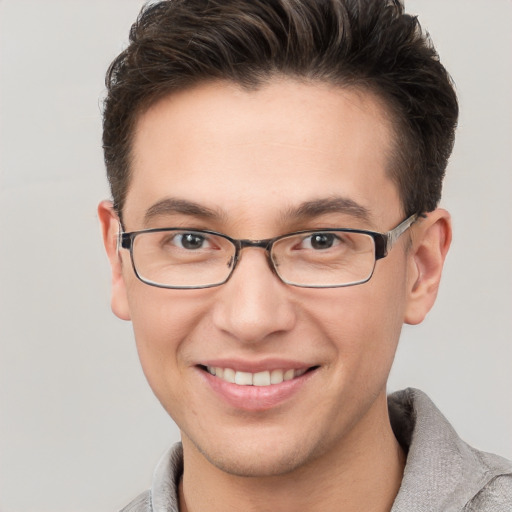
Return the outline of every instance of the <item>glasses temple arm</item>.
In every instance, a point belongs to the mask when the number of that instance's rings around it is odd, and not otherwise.
[[[393,246],[403,233],[415,222],[416,222],[419,216],[418,214],[413,214],[402,222],[397,226],[393,229],[387,233],[386,252],[387,253]]]

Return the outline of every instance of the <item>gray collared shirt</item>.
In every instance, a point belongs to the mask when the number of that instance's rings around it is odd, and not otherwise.
[[[512,462],[501,457],[476,450],[461,440],[447,420],[424,393],[413,388],[391,394],[388,398],[391,421],[395,435],[408,455],[403,480],[391,512],[512,512]],[[183,457],[181,444],[177,443],[163,457],[155,470],[151,489],[142,494],[120,512],[178,512],[178,484],[183,471]]]

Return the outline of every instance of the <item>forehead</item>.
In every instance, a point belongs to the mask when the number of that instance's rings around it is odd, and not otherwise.
[[[401,210],[397,191],[387,174],[393,142],[391,125],[385,106],[371,93],[319,83],[303,83],[285,79],[273,81],[255,90],[245,90],[234,84],[223,82],[205,84],[173,94],[159,101],[141,115],[136,126],[132,150],[132,172],[124,214],[138,223],[152,206],[167,198],[193,202],[220,213],[219,217],[267,221],[303,203],[330,197],[340,197],[360,206],[376,219],[389,210]]]

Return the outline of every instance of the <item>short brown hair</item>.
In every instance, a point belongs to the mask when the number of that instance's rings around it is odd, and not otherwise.
[[[398,187],[404,211],[408,214],[428,212],[436,208],[440,198],[443,177],[453,145],[458,113],[457,99],[450,77],[441,63],[428,35],[423,32],[416,18],[405,13],[400,0],[169,0],[145,5],[130,32],[130,44],[112,63],[106,76],[107,94],[104,104],[103,143],[106,166],[115,208],[121,215],[130,179],[130,153],[134,128],[140,113],[164,96],[203,81],[228,80],[246,88],[255,88],[277,75],[363,88],[377,94],[389,108],[395,128],[395,164],[389,174]]]

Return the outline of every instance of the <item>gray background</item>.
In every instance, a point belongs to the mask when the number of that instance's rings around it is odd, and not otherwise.
[[[153,466],[166,448],[179,434],[152,395],[139,368],[130,325],[115,318],[109,308],[109,269],[101,245],[95,209],[98,201],[108,196],[100,146],[100,99],[103,93],[103,75],[110,60],[124,47],[129,27],[143,2],[135,0],[0,0],[0,156],[0,512],[96,512],[116,510],[149,485]],[[508,0],[418,0],[407,2],[408,10],[419,14],[457,85],[462,110],[458,138],[446,183],[443,204],[452,212],[455,234],[438,302],[424,325],[405,328],[390,383],[391,390],[413,385],[428,392],[466,440],[480,448],[512,457],[512,321],[512,201],[512,101],[510,91],[512,80],[512,2]]]

